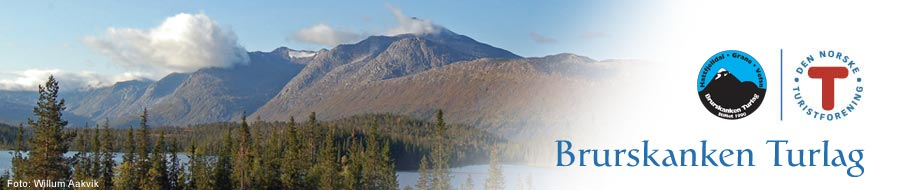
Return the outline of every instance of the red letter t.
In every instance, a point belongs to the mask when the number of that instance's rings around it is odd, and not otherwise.
[[[834,78],[846,78],[848,75],[848,69],[844,67],[810,67],[808,76],[811,78],[817,78],[821,79],[822,83],[822,105],[823,109],[828,110],[832,110],[834,107]]]

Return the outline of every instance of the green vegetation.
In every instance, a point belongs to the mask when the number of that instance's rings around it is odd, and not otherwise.
[[[57,100],[59,89],[58,82],[51,75],[48,80],[44,85],[40,85],[38,92],[40,95],[36,106],[33,111],[37,120],[28,119],[28,125],[34,129],[33,137],[28,141],[30,146],[29,156],[20,163],[23,167],[28,168],[21,173],[16,174],[17,179],[32,180],[43,180],[60,181],[70,179],[72,172],[63,153],[69,152],[69,142],[75,136],[74,133],[65,131],[64,128],[69,122],[62,120],[62,111],[66,109],[64,100]]]
[[[419,169],[422,178],[416,187],[420,189],[451,189],[449,170],[450,166],[481,163],[490,156],[497,159],[497,148],[487,149],[503,142],[501,138],[469,126],[444,123],[442,110],[438,110],[434,122],[387,114],[370,114],[329,121],[319,121],[313,112],[305,122],[295,122],[293,118],[288,122],[247,121],[246,116],[239,122],[225,122],[178,127],[171,126],[151,127],[148,121],[149,116],[144,109],[138,131],[132,129],[111,129],[108,124],[65,129],[67,122],[61,119],[61,113],[65,108],[65,101],[57,99],[58,85],[52,76],[40,89],[41,96],[34,110],[37,121],[28,121],[28,127],[0,126],[1,130],[15,137],[2,143],[14,150],[12,174],[0,176],[5,179],[97,180],[102,189],[365,189],[399,189],[396,173],[398,169]],[[72,151],[78,151],[70,159],[62,154],[69,151],[69,143],[74,139]],[[113,158],[117,152],[122,154],[122,162],[117,164]],[[176,153],[187,153],[189,160],[179,160]],[[493,173],[495,161],[491,159]],[[465,188],[471,188],[471,180]]]

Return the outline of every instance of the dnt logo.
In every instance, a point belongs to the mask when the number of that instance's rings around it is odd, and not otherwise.
[[[815,120],[830,121],[845,119],[857,109],[862,98],[863,92],[863,81],[862,70],[859,63],[855,62],[851,56],[840,51],[832,50],[820,50],[805,57],[794,67],[793,78],[792,97],[796,107],[800,109],[802,113]]]

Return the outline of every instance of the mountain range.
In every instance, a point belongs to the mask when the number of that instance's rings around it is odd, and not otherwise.
[[[368,113],[390,113],[430,119],[438,109],[443,109],[449,122],[469,124],[485,128],[492,132],[506,134],[520,134],[527,126],[548,126],[565,118],[566,110],[588,97],[575,98],[587,90],[594,88],[608,70],[607,61],[598,61],[572,54],[561,54],[531,58],[524,58],[506,50],[483,43],[441,27],[437,32],[425,34],[406,34],[395,36],[372,36],[359,42],[316,51],[297,50],[281,47],[269,52],[249,52],[249,63],[226,68],[206,68],[190,73],[172,73],[156,81],[138,80],[119,82],[111,86],[62,93],[69,107],[64,115],[71,123],[100,122],[108,118],[113,126],[124,127],[135,124],[143,108],[149,109],[151,125],[185,125],[239,120],[242,114],[265,120],[287,120],[292,116],[300,119],[314,111],[320,119],[334,119]],[[29,117],[37,94],[33,92],[0,91],[0,121],[10,123],[22,122]]]

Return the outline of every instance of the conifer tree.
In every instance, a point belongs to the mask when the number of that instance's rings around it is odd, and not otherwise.
[[[437,190],[448,190],[451,188],[450,181],[451,177],[449,173],[449,161],[450,163],[449,144],[446,135],[447,127],[443,118],[443,110],[438,110],[436,117],[437,118],[434,135],[434,139],[435,145],[430,155],[433,166],[432,168],[433,172],[432,181],[432,189]]]
[[[27,161],[28,169],[26,173],[28,180],[42,180],[61,181],[70,179],[71,171],[64,154],[69,151],[69,141],[73,138],[74,134],[63,131],[68,122],[62,119],[62,113],[66,108],[64,99],[57,99],[59,91],[58,81],[51,75],[46,83],[38,88],[39,97],[33,112],[37,120],[28,119],[28,123],[34,131],[34,135],[29,142],[31,149]]]
[[[233,169],[232,156],[231,152],[232,146],[231,130],[226,128],[226,133],[223,138],[223,144],[221,148],[219,148],[219,154],[216,161],[215,176],[214,185],[214,189],[232,189],[232,185],[233,181],[231,177]]]
[[[169,185],[170,189],[175,190],[180,190],[185,188],[186,178],[183,166],[179,158],[178,157],[178,153],[179,147],[177,142],[177,138],[173,137],[171,143],[169,151],[168,170],[168,177],[167,182]]]
[[[207,157],[198,153],[198,151],[193,141],[190,147],[190,169],[189,167],[190,173],[189,177],[187,181],[186,189],[209,190],[215,189],[214,182],[214,173],[210,171],[210,166]]]
[[[391,158],[390,143],[386,142],[382,144],[381,153],[379,159],[378,171],[379,175],[379,181],[382,185],[375,189],[399,189],[399,183],[398,183],[394,160]]]
[[[85,141],[85,137],[88,130],[78,130],[82,131],[81,134],[77,134],[76,139],[76,143],[74,148],[77,152],[73,157],[74,164],[73,169],[73,174],[72,178],[75,180],[88,180],[90,173],[90,159],[85,150],[87,146]],[[86,122],[84,128],[88,128],[87,124]]]
[[[11,179],[12,179],[12,177],[9,170],[4,170],[3,174],[1,175],[0,176],[0,181],[7,181]],[[7,188],[8,184],[7,186],[0,186],[0,190],[9,189],[13,189],[8,187]]]
[[[115,189],[127,190],[138,189],[140,182],[140,176],[142,176],[142,173],[138,173],[136,163],[136,152],[134,136],[134,130],[131,126],[128,131],[124,145],[124,153],[122,157],[122,162],[119,167],[119,173],[115,179]]]
[[[316,159],[316,163],[312,170],[314,177],[318,181],[317,185],[319,189],[326,190],[333,190],[338,189],[337,163],[336,159],[336,148],[334,144],[334,136],[335,130],[331,127],[324,140],[324,144],[319,152],[318,158]]]
[[[362,146],[356,139],[355,133],[351,133],[347,143],[350,148],[346,151],[347,153],[342,157],[341,162],[341,171],[339,175],[340,176],[341,186],[340,184],[341,189],[350,189],[354,190],[363,189],[362,184],[364,179],[361,178],[361,173],[363,168],[362,163],[367,158],[363,158],[364,154]]]
[[[416,186],[416,188],[420,190],[426,190],[431,188],[432,176],[429,170],[429,165],[430,165],[426,156],[423,156],[420,162],[420,164],[418,170],[418,178],[419,176]]]
[[[197,189],[198,183],[202,183],[199,178],[202,172],[198,171],[198,167],[203,167],[200,164],[200,158],[197,154],[196,149],[195,142],[192,140],[190,145],[188,149],[188,156],[189,162],[188,160],[189,168],[187,178],[185,186],[185,189]]]
[[[303,153],[301,147],[300,136],[297,132],[297,126],[293,117],[291,117],[288,124],[287,129],[288,131],[286,135],[287,144],[285,147],[285,154],[283,155],[282,164],[281,185],[286,189],[301,189],[303,174],[301,163],[302,162],[301,158]]]
[[[150,149],[150,143],[147,108],[144,108],[141,117],[140,126],[140,130],[139,130],[135,140],[136,142],[136,159],[134,163],[135,169],[135,174],[141,175],[145,175],[149,173],[149,170],[152,166],[152,162],[149,157]],[[139,184],[134,184],[142,187],[148,187],[153,186],[153,178],[143,177],[137,178]]]
[[[165,190],[170,189],[169,180],[169,175],[167,169],[166,160],[165,153],[166,155],[165,146],[165,133],[161,131],[158,139],[155,144],[154,148],[152,150],[150,158],[151,166],[148,171],[146,175],[148,182],[142,185],[140,189],[151,190]]]
[[[363,158],[362,181],[364,189],[399,189],[396,179],[396,173],[394,170],[394,163],[390,156],[389,142],[380,143],[381,139],[373,121],[372,122],[367,131],[366,140],[366,144]]]
[[[501,190],[505,188],[504,184],[504,180],[501,163],[500,162],[500,156],[499,149],[496,145],[492,147],[490,154],[489,171],[489,175],[485,183],[485,190]]]
[[[25,174],[30,171],[28,167],[27,158],[23,156],[23,152],[27,151],[25,142],[26,140],[24,134],[24,126],[20,123],[17,130],[16,137],[15,148],[12,160],[11,159],[12,166],[12,170],[13,174],[16,179],[28,179]]]
[[[383,175],[380,171],[380,147],[378,141],[378,135],[376,130],[374,124],[370,124],[365,137],[365,149],[362,153],[362,169],[361,176],[364,189],[386,189],[384,182],[381,182],[381,175]]]
[[[278,138],[276,129],[272,129],[267,136],[264,144],[260,138],[254,151],[257,156],[254,160],[253,171],[253,188],[266,189],[282,189],[279,178],[281,175],[281,160],[284,153],[280,144],[282,140]],[[260,128],[262,126],[262,122],[258,122],[260,125],[254,127]],[[257,136],[265,136],[260,134]]]
[[[245,115],[243,115],[239,130],[236,149],[234,153],[234,168],[232,171],[232,179],[235,180],[235,188],[240,189],[247,189],[251,188],[252,180],[252,166],[253,162],[251,154],[252,138]]]
[[[89,172],[92,179],[96,179],[100,174],[101,167],[100,138],[101,134],[100,133],[100,125],[98,124],[94,126],[94,131],[91,135],[92,141],[90,144],[90,154],[91,154],[89,167]]]
[[[322,139],[324,135],[321,131],[321,129],[317,120],[315,112],[311,112],[308,117],[307,124],[303,127],[298,129],[298,133],[301,137],[300,148],[303,152],[300,156],[301,160],[300,165],[302,171],[301,175],[303,178],[302,183],[305,188],[311,189],[316,187],[318,180],[314,175],[312,169],[319,154],[319,143],[324,141]]]
[[[113,179],[115,175],[114,171],[116,166],[116,162],[114,160],[114,154],[116,151],[113,143],[117,140],[112,136],[111,131],[108,118],[103,125],[103,130],[101,139],[102,143],[100,147],[100,155],[99,180],[99,184],[101,189],[112,189],[114,184],[113,183]]]

